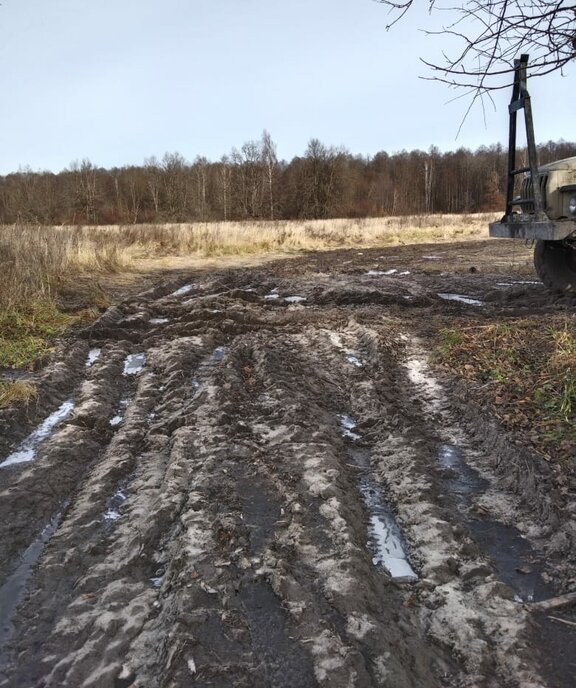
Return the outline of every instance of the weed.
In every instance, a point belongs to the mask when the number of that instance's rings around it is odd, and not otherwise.
[[[26,307],[7,309],[0,312],[0,367],[7,368],[21,368],[30,366],[36,359],[49,353],[52,347],[51,340],[63,332],[66,327],[75,321],[74,317],[61,313],[53,302],[47,299],[31,301]]]
[[[32,400],[37,398],[37,391],[34,385],[29,382],[20,380],[16,381],[2,381],[0,383],[0,408],[3,408],[17,402],[23,402],[28,403]]]
[[[464,377],[482,384],[477,390],[483,401],[490,404],[496,416],[508,427],[524,434],[546,456],[567,465],[573,465],[576,440],[576,324],[572,318],[558,316],[552,325],[543,329],[536,318],[516,320],[489,325],[479,325],[456,330],[441,330],[437,344],[437,359]]]

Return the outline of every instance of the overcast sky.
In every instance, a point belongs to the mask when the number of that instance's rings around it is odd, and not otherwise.
[[[0,11],[0,174],[26,167],[58,171],[83,157],[102,167],[141,164],[146,157],[177,151],[190,161],[200,154],[214,160],[268,129],[277,145],[280,159],[302,154],[310,137],[362,155],[436,146],[443,150],[506,142],[508,89],[496,95],[497,112],[488,111],[486,127],[480,108],[476,108],[455,139],[468,100],[449,102],[456,94],[442,84],[418,79],[427,73],[418,56],[437,57],[446,46],[444,37],[426,37],[417,29],[428,25],[424,0],[415,0],[423,7],[387,33],[388,17],[385,8],[372,0],[20,0],[3,0]],[[574,140],[575,70],[566,79],[558,76],[531,81],[537,140]]]

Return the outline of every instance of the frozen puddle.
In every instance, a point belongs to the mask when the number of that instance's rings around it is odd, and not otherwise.
[[[192,284],[186,284],[181,287],[170,294],[170,296],[180,296],[188,293],[194,289],[196,285]]]
[[[369,514],[368,537],[368,547],[372,554],[372,561],[375,566],[380,566],[387,570],[393,580],[400,582],[413,582],[419,578],[410,565],[405,549],[403,536],[392,511],[386,502],[381,488],[370,476],[370,452],[366,449],[354,447],[349,449],[349,454],[355,465],[360,469],[359,488]],[[353,418],[346,414],[340,414],[338,418],[343,436],[354,441],[362,438],[355,430],[357,425]]]
[[[89,368],[97,361],[101,354],[101,348],[92,348],[88,353],[87,359],[85,365],[86,368]]]
[[[39,559],[46,544],[57,528],[62,517],[62,511],[53,517],[33,543],[26,549],[17,568],[6,580],[0,589],[0,649],[13,637],[14,629],[13,619],[17,608],[22,601],[26,593],[26,587],[35,565]]]
[[[136,354],[129,354],[126,358],[124,362],[124,366],[123,375],[135,375],[141,372],[145,365],[146,361],[146,355],[143,353],[138,353]]]
[[[169,318],[163,317],[154,317],[149,320],[150,324],[158,325],[163,324],[169,322]]]
[[[21,463],[29,462],[35,459],[39,446],[44,440],[50,436],[55,427],[69,416],[74,407],[74,401],[68,400],[62,404],[59,408],[47,418],[19,445],[17,449],[13,452],[0,464],[0,468]]]
[[[439,297],[445,300],[452,301],[456,301],[464,303],[468,305],[481,306],[485,303],[480,300],[476,299],[463,295],[448,293],[438,293]]]

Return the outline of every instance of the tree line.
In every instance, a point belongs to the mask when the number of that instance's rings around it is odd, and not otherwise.
[[[88,160],[74,163],[60,173],[34,172],[27,168],[0,178],[0,223],[79,224],[114,224],[243,220],[308,219],[343,217],[365,217],[433,213],[466,213],[503,210],[503,196],[506,185],[507,152],[501,145],[444,152],[432,147],[427,151],[380,152],[371,157],[353,155],[344,149],[325,145],[317,139],[310,140],[303,155],[288,161],[278,160],[275,144],[266,130],[260,140],[248,142],[214,162],[200,156],[189,162],[180,153],[166,153],[161,160],[149,158],[142,165],[108,169],[98,168]],[[576,143],[551,141],[539,146],[540,164],[576,155]]]

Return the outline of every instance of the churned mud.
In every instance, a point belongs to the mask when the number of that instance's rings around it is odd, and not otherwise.
[[[325,252],[255,267],[181,275],[107,310],[95,324],[61,343],[50,365],[35,375],[40,397],[33,408],[5,410],[0,418],[0,686],[56,688],[218,686],[226,687],[387,686],[394,687],[568,688],[576,675],[576,637],[573,612],[535,613],[530,605],[575,589],[576,532],[574,490],[556,490],[552,469],[528,448],[510,439],[455,379],[436,374],[430,360],[430,334],[457,315],[496,320],[506,314],[573,312],[576,301],[548,295],[526,266],[499,262],[497,243]]]

